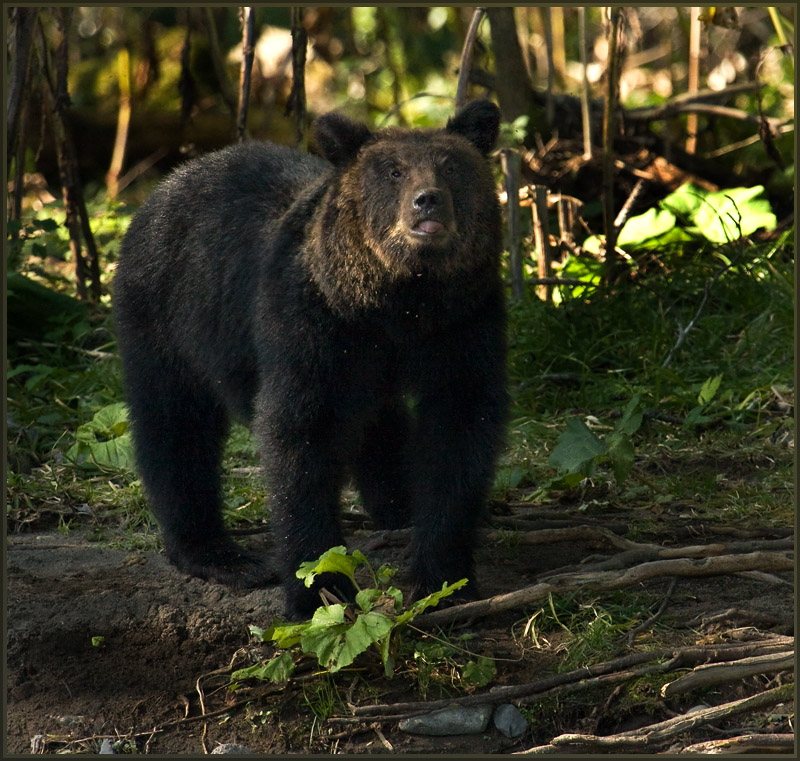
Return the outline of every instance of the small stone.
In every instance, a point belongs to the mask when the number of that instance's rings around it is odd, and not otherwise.
[[[517,707],[512,704],[503,704],[496,709],[494,716],[494,725],[502,734],[509,738],[513,738],[520,737],[526,730],[528,725],[526,720]]]
[[[398,725],[401,730],[409,733],[434,736],[478,734],[486,730],[492,714],[492,705],[483,705],[481,706],[449,708],[442,709],[431,713],[402,720]]]
[[[245,746],[232,743],[225,743],[219,745],[211,751],[211,754],[251,754],[254,752]]]
[[[113,746],[112,741],[108,738],[104,738],[101,745],[99,750],[99,754],[115,754],[117,753]]]

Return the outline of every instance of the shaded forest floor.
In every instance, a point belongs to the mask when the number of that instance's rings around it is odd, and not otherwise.
[[[576,592],[475,618],[463,629],[427,630],[472,652],[495,658],[496,675],[487,686],[475,688],[458,679],[457,655],[425,668],[411,653],[434,641],[417,631],[393,680],[384,679],[378,659],[334,676],[300,674],[287,687],[251,682],[232,693],[227,687],[231,670],[265,657],[267,648],[248,637],[248,623],[265,627],[282,608],[279,588],[240,593],[181,575],[154,549],[114,548],[83,522],[60,532],[46,514],[8,537],[8,750],[12,753],[97,752],[104,737],[113,741],[118,752],[201,753],[232,742],[260,753],[327,752],[508,753],[546,745],[564,733],[613,736],[769,691],[792,682],[792,669],[778,665],[729,673],[664,698],[661,688],[683,675],[701,673],[704,662],[748,663],[747,658],[793,650],[793,572],[771,562],[784,557],[792,536],[791,519],[762,522],[755,510],[749,520],[737,520],[693,500],[653,501],[651,493],[621,503],[617,495],[600,486],[577,497],[565,494],[543,506],[524,501],[495,502],[478,555],[477,574],[486,597],[514,591],[549,578],[555,586],[577,567],[589,575],[598,565],[639,568],[624,541],[675,549],[674,557],[709,558],[738,555],[745,570],[708,576],[663,574],[615,591],[593,592],[591,581]],[[484,695],[488,704],[499,704],[492,689],[531,684],[531,692],[513,699],[529,723],[524,735],[510,740],[491,725],[475,735],[425,737],[400,731],[398,719],[421,710],[400,707],[403,702]],[[699,742],[759,734],[788,754],[794,704],[781,693],[762,707],[733,713],[657,741],[600,748],[592,743],[550,746],[550,751],[673,751]],[[704,462],[663,459],[657,466],[697,478],[710,473],[732,493],[754,481],[777,493],[790,517],[792,496],[773,476],[790,472],[794,448],[768,440]],[[401,588],[407,537],[403,532],[373,533],[358,512],[348,512],[348,546],[363,548],[373,562],[399,564]],[[681,653],[695,654],[667,671],[650,668],[669,659],[662,657],[638,667],[610,667],[608,680],[566,677],[560,688],[541,689],[546,677],[636,653]],[[397,704],[397,716],[355,715],[363,706]],[[250,546],[270,546],[269,532],[244,538]],[[760,553],[764,563],[747,560]],[[636,465],[653,471],[653,462]]]

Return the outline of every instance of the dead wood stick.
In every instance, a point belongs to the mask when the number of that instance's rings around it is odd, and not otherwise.
[[[621,677],[611,678],[618,674],[624,673],[628,679],[640,674],[640,671],[630,671],[633,667],[659,660],[669,659],[656,667],[662,672],[720,660],[732,661],[738,657],[743,657],[786,649],[792,646],[794,640],[790,637],[781,637],[777,643],[773,640],[745,644],[739,643],[725,643],[708,646],[689,646],[672,650],[665,649],[632,653],[601,663],[550,676],[525,684],[496,687],[485,693],[451,699],[359,706],[353,708],[354,717],[403,717],[410,714],[430,711],[446,707],[514,701],[520,702],[528,696],[549,693],[559,688],[569,689],[577,683],[594,686],[592,680],[607,674],[610,681],[620,681]],[[346,718],[350,722],[353,717],[340,717],[334,720],[342,724]]]
[[[794,568],[792,553],[759,551],[749,553],[724,555],[699,559],[679,558],[646,562],[623,571],[575,572],[552,577],[546,581],[519,590],[421,615],[416,620],[416,624],[423,627],[434,625],[440,626],[454,622],[493,614],[534,604],[552,594],[561,594],[581,589],[600,591],[619,589],[654,578],[665,576],[709,576],[729,574],[747,570],[788,571]]]
[[[571,527],[544,529],[514,534],[514,539],[521,544],[547,544],[564,541],[603,540],[620,549],[639,551],[643,550],[651,554],[653,560],[686,557],[700,558],[737,552],[749,552],[763,550],[790,550],[794,547],[793,537],[777,539],[746,542],[716,543],[704,545],[695,545],[676,547],[665,547],[655,544],[635,542],[619,535],[601,526],[580,525]],[[488,540],[498,540],[507,538],[507,532],[491,531],[485,535]]]
[[[486,11],[484,7],[476,7],[473,13],[463,46],[461,55],[455,102],[455,111],[460,110],[466,103],[467,89],[472,62],[474,47],[474,43],[480,23]]]
[[[694,619],[695,622],[701,622],[701,628],[706,629],[711,625],[738,620],[743,620],[755,624],[759,624],[768,626],[775,625],[790,625],[794,623],[794,618],[792,614],[788,613],[784,615],[775,615],[752,610],[747,610],[739,608],[730,608],[705,618],[701,615]]]
[[[795,739],[795,734],[777,733],[775,734],[747,734],[734,737],[712,740],[698,743],[687,746],[677,751],[682,754],[693,753],[691,754],[750,753],[754,752],[763,753],[790,753],[794,747]]]
[[[752,710],[756,710],[782,702],[792,700],[794,693],[794,683],[789,683],[746,698],[680,715],[675,718],[653,724],[640,729],[606,736],[600,736],[584,734],[564,734],[552,739],[551,744],[556,745],[626,748],[639,748],[652,747],[693,729],[730,716]]]
[[[661,695],[666,698],[702,687],[706,687],[732,681],[749,676],[772,673],[788,670],[794,670],[794,651],[785,651],[778,653],[761,655],[738,660],[699,666],[688,674],[662,686]]]
[[[564,685],[568,685],[578,681],[659,659],[666,655],[669,651],[649,651],[629,654],[594,666],[584,667],[572,671],[554,675],[526,684],[495,687],[487,693],[465,696],[460,698],[400,703],[371,705],[355,707],[353,712],[355,716],[371,716],[391,714],[405,714],[413,712],[426,712],[446,707],[499,702],[507,702],[514,699],[532,694],[539,693]]]

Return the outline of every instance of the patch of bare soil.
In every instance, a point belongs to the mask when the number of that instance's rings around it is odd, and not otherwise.
[[[248,664],[247,653],[255,648],[246,629],[251,622],[265,627],[282,609],[282,594],[277,587],[243,593],[184,576],[168,565],[162,554],[100,548],[78,532],[11,534],[7,543],[7,751],[13,754],[65,751],[97,753],[103,738],[128,740],[140,752],[164,754],[209,752],[222,743],[238,743],[257,753],[349,752],[354,753],[507,753],[549,743],[555,733],[576,731],[608,735],[665,720],[697,704],[715,705],[756,693],[791,678],[791,672],[740,678],[706,692],[620,705],[619,681],[599,690],[577,691],[572,702],[557,703],[550,693],[520,699],[538,718],[520,738],[508,739],[491,724],[482,735],[426,737],[402,733],[395,716],[352,717],[345,704],[397,704],[421,699],[410,678],[399,675],[389,682],[376,674],[341,674],[339,707],[333,720],[319,724],[310,707],[316,698],[303,693],[321,682],[317,676],[288,688],[257,684],[231,693],[226,670],[238,650],[237,668]],[[785,636],[793,608],[792,573],[783,572],[679,579],[665,613],[674,629],[674,647],[730,640],[728,630],[750,631],[745,641],[780,630]],[[484,595],[496,595],[534,584],[549,570],[576,564],[598,553],[611,556],[620,551],[598,538],[530,544],[486,534],[478,556],[478,575]],[[545,601],[476,618],[468,627],[479,636],[469,646],[499,659],[496,679],[484,690],[530,683],[555,673],[562,653],[521,644],[511,632]],[[758,726],[757,732],[787,733],[791,702],[765,708],[757,721],[716,722],[716,730],[692,734],[692,741],[730,735],[733,728]],[[405,541],[401,531],[383,538],[358,530],[349,545],[363,547],[374,562],[404,563]],[[655,609],[667,590],[669,577],[638,583],[636,592],[649,594]],[[707,625],[703,621],[729,609],[739,610]],[[537,512],[523,506],[506,520]],[[691,544],[720,540],[713,537],[695,537]],[[531,524],[530,536],[542,528],[541,520]]]

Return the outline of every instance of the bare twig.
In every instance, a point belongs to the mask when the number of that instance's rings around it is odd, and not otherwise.
[[[776,552],[752,552],[699,559],[679,558],[647,562],[621,571],[574,572],[552,577],[546,581],[518,590],[486,599],[463,604],[421,615],[416,620],[416,624],[422,627],[436,625],[440,626],[467,619],[471,619],[531,605],[552,595],[579,590],[601,591],[624,588],[650,579],[666,576],[708,576],[729,574],[745,570],[789,571],[794,568],[792,553]]]
[[[688,69],[688,92],[692,94],[697,92],[699,83],[700,41],[701,30],[700,13],[700,7],[690,7],[690,14],[689,64]],[[697,113],[690,113],[687,123],[687,139],[685,148],[686,154],[694,154],[696,147],[697,125]]]
[[[700,304],[693,317],[684,329],[678,322],[678,338],[668,354],[662,363],[662,368],[666,368],[671,362],[675,354],[683,343],[686,337],[702,314],[708,299],[711,289],[725,272],[734,266],[741,254],[737,254],[731,261],[723,265],[705,285],[703,297]]]
[[[601,663],[550,676],[525,684],[496,687],[485,693],[439,700],[357,706],[351,706],[353,717],[337,717],[331,721],[338,723],[365,721],[378,716],[386,720],[436,710],[440,708],[490,703],[513,702],[519,704],[530,701],[534,696],[551,695],[557,690],[561,692],[592,687],[601,684],[606,685],[631,679],[647,673],[667,673],[677,669],[710,662],[778,651],[792,646],[793,638],[783,637],[778,642],[730,643],[707,646],[691,646],[672,650],[666,649],[632,653]],[[633,668],[654,661],[663,661],[653,666],[647,666],[642,669]]]
[[[666,610],[669,601],[677,584],[677,579],[672,577],[669,586],[659,607],[655,613],[639,625],[629,631],[627,638],[629,646],[632,646],[637,636],[650,629],[663,615]]]
[[[605,249],[606,265],[606,283],[613,284],[618,277],[619,260],[616,249],[616,230],[614,226],[614,140],[616,129],[616,121],[615,117],[617,108],[619,71],[618,38],[622,12],[621,8],[614,6],[609,9],[611,16],[610,30],[608,36],[608,49],[607,88],[603,121],[603,189],[604,221],[606,237]]]
[[[548,210],[548,195],[546,187],[538,185],[534,187],[534,200],[531,206],[534,239],[537,256],[538,281],[543,284],[538,287],[539,297],[548,302],[552,302],[552,287],[547,282],[551,277],[552,262],[553,256],[550,241]]]
[[[460,110],[465,104],[474,47],[474,43],[480,23],[486,11],[484,7],[476,7],[473,13],[462,50],[459,71],[459,75],[456,92],[455,107],[456,111]]]
[[[237,112],[237,106],[234,88],[228,75],[224,59],[221,51],[218,34],[214,17],[214,7],[205,7],[205,17],[212,61],[213,66],[219,87],[219,91],[231,114],[235,116]]]
[[[690,745],[680,749],[678,753],[684,754],[757,753],[791,753],[795,746],[795,735],[783,733],[779,734],[746,734],[734,737],[706,741]]]
[[[623,205],[614,221],[614,227],[618,232],[622,228],[628,219],[632,208],[645,186],[645,180],[640,177]]]
[[[582,734],[562,734],[551,741],[551,745],[584,746],[603,748],[651,748],[693,729],[727,717],[748,711],[759,709],[793,699],[794,684],[785,684],[750,697],[709,708],[692,711],[674,718],[631,731],[605,736]]]
[[[305,84],[305,71],[307,40],[307,35],[303,22],[303,8],[298,6],[292,6],[291,15],[292,55],[292,70],[293,76],[291,93],[287,102],[286,115],[293,113],[295,118],[296,132],[296,145],[305,147],[307,140],[307,118]]]
[[[582,122],[583,144],[584,149],[583,158],[587,161],[591,160],[592,156],[590,112],[589,103],[589,88],[587,64],[586,8],[582,6],[578,8],[579,30],[579,40],[580,60],[583,70],[580,97]]]
[[[785,651],[778,653],[761,655],[727,662],[699,666],[688,674],[672,682],[663,685],[661,689],[661,695],[666,698],[692,690],[716,685],[759,674],[766,674],[789,670],[794,671],[794,651]]]
[[[34,28],[36,23],[38,8],[16,7],[9,10],[10,15],[9,32],[10,75],[8,79],[7,112],[7,168],[16,147],[23,101],[22,97],[26,90],[26,86]],[[15,186],[15,194],[21,196],[21,184]]]
[[[511,149],[502,149],[501,154],[501,162],[506,184],[506,191],[509,202],[507,206],[508,241],[510,256],[510,264],[512,288],[512,294],[516,300],[521,300],[524,296],[524,288],[522,264],[520,252],[519,217],[519,196],[520,156],[518,151]]]
[[[244,142],[246,135],[246,125],[249,102],[251,77],[254,58],[255,28],[255,16],[253,8],[245,6],[240,9],[243,31],[242,65],[240,70],[239,97],[237,120],[237,138],[239,142]]]

